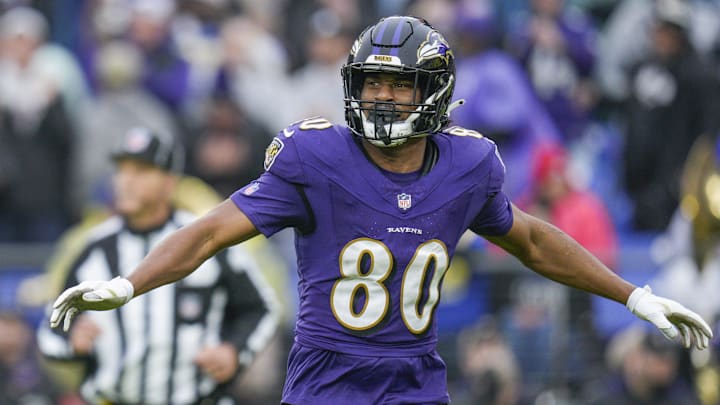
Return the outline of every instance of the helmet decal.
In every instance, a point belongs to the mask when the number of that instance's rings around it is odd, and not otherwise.
[[[387,55],[381,55],[373,54],[368,56],[366,63],[378,63],[394,65],[401,66],[403,62],[397,56]]]
[[[452,50],[450,49],[449,45],[439,32],[433,30],[428,33],[426,40],[419,46],[417,53],[417,64],[419,65],[426,61],[435,58],[441,58],[446,65],[448,62],[448,58],[453,56]]]
[[[356,56],[361,44],[360,38],[359,38],[355,40],[351,48],[350,52],[350,56],[352,57]]]

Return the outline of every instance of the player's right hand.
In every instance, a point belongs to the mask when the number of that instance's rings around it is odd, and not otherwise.
[[[64,291],[56,300],[53,305],[53,311],[50,318],[50,325],[53,329],[58,326],[63,322],[63,330],[68,331],[73,318],[81,311],[88,310],[110,310],[121,306],[128,302],[133,296],[134,292],[134,286],[126,279],[121,277],[117,277],[109,281],[85,281]]]

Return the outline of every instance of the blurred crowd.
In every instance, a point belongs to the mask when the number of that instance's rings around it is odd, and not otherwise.
[[[111,210],[109,153],[119,138],[131,127],[142,126],[177,137],[187,149],[185,175],[203,182],[223,198],[261,174],[265,148],[276,133],[295,120],[321,115],[336,123],[344,123],[340,69],[357,34],[382,16],[407,13],[425,18],[448,37],[457,59],[456,98],[466,102],[451,114],[452,122],[494,139],[507,166],[506,192],[520,207],[559,226],[628,280],[650,284],[661,294],[682,301],[714,324],[720,313],[720,300],[714,290],[720,275],[720,0],[66,0],[44,1],[1,0],[0,13],[0,243],[56,243],[71,228],[99,210]],[[715,350],[702,354],[684,351],[641,328],[628,330],[622,316],[603,317],[606,303],[515,271],[497,271],[504,254],[469,235],[444,283],[444,304],[438,310],[446,342],[440,343],[451,366],[451,395],[457,404],[591,403],[646,404],[720,404],[720,379]],[[9,312],[1,317],[3,339],[26,343],[21,350],[0,339],[0,403],[17,403],[36,394],[73,403],[74,399],[46,383],[20,318]],[[279,381],[262,381],[261,376],[282,380],[282,364],[272,373],[248,374],[243,387],[262,401],[277,396]],[[272,242],[279,253],[290,251],[291,238],[281,234]],[[643,259],[627,258],[626,248],[639,247]],[[279,281],[286,297],[292,284]],[[289,264],[285,277],[295,277]]]

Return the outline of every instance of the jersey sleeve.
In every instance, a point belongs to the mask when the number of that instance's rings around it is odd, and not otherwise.
[[[306,185],[307,181],[304,169],[303,159],[300,158],[299,150],[303,147],[297,144],[303,140],[298,141],[298,138],[307,133],[298,128],[297,124],[293,124],[282,131],[273,139],[266,149],[263,163],[265,171],[273,174],[291,183]]]
[[[505,167],[496,146],[494,152],[488,155],[488,159],[490,159],[488,181],[485,198],[487,199],[479,214],[474,219],[469,228],[474,232],[480,235],[491,236],[497,236],[506,234],[510,229],[513,223],[512,207],[508,197],[502,190],[505,176]]]
[[[293,227],[305,234],[313,231],[315,224],[315,218],[305,192],[306,188],[314,187],[317,181],[311,169],[319,160],[316,153],[319,148],[319,140],[335,134],[332,124],[324,118],[317,117],[298,121],[279,132],[266,149],[264,161],[265,172],[259,178],[232,194],[231,199],[248,217],[258,230],[266,236],[270,236],[284,228]]]
[[[311,216],[303,198],[302,185],[287,181],[271,172],[267,171],[256,180],[233,193],[230,198],[262,234],[268,237],[287,227],[294,227],[304,229],[311,227]]]

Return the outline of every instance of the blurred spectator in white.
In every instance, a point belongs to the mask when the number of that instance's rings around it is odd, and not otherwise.
[[[270,32],[252,20],[244,17],[235,17],[226,21],[223,25],[221,33],[223,52],[223,62],[218,80],[218,89],[229,93],[250,116],[275,133],[292,121],[292,113],[293,103],[288,82],[287,56],[283,44]]]
[[[43,16],[31,8],[17,7],[7,11],[0,18],[0,155],[0,241],[26,242],[31,241],[52,241],[61,233],[73,216],[68,187],[69,175],[68,168],[73,137],[71,121],[61,91],[63,84],[61,62],[57,67],[53,66],[53,55],[61,55],[60,51],[41,52],[47,30],[47,24]]]
[[[14,52],[21,59],[26,59],[21,63],[27,65],[26,69],[44,77],[52,82],[63,99],[65,106],[75,123],[79,114],[79,106],[89,98],[89,90],[81,69],[73,54],[63,47],[48,40],[48,24],[44,16],[38,10],[28,7],[15,7],[8,10],[6,15],[3,19],[2,37],[15,37],[13,48],[10,52]]]
[[[689,405],[697,405],[701,404],[690,383],[682,377],[681,346],[655,333],[649,332],[641,327],[631,327],[615,336],[609,345],[606,354],[609,371],[607,378],[587,387],[586,397],[581,403],[591,405],[674,405],[678,404]]]
[[[293,94],[305,98],[295,100],[293,115],[291,122],[314,116],[321,116],[333,122],[343,122],[345,118],[343,104],[343,88],[340,80],[328,80],[340,76],[340,68],[346,62],[348,52],[358,31],[355,27],[344,27],[341,19],[330,9],[324,8],[314,12],[308,22],[309,28],[306,38],[305,48],[308,59],[307,63],[291,75]],[[315,95],[311,99],[306,97],[309,93]]]
[[[98,78],[96,95],[92,101],[84,105],[82,119],[78,128],[78,136],[73,163],[73,177],[72,194],[78,207],[88,204],[109,202],[109,180],[113,171],[113,167],[108,157],[113,148],[129,129],[138,126],[150,128],[157,132],[172,134],[176,133],[176,125],[171,111],[151,93],[142,86],[141,79],[143,62],[141,53],[135,45],[127,41],[116,40],[102,44],[96,54],[94,77]]]
[[[637,63],[649,53],[652,47],[652,34],[654,22],[654,4],[665,0],[621,0],[604,25],[599,38],[597,76],[602,94],[612,101],[621,101],[629,95],[632,86],[629,76],[631,66]],[[720,11],[716,0],[686,0],[689,7],[688,38],[701,55],[710,53],[716,45],[720,32]]]
[[[510,347],[498,330],[491,319],[480,321],[476,326],[466,329],[459,334],[457,339],[458,365],[461,374],[460,385],[453,394],[453,404],[460,405],[474,405],[478,404],[493,405],[511,405],[520,403],[521,397],[521,384],[520,367]]]
[[[412,2],[408,9],[407,15],[414,15],[425,19],[433,25],[438,31],[447,33],[447,38],[451,43],[451,45],[456,46],[453,36],[456,30],[455,21],[455,14],[456,0],[417,0]]]
[[[267,0],[263,1],[251,0],[229,0],[235,4],[242,10],[234,14],[237,16],[241,15],[254,21],[265,29],[271,32],[276,33],[280,32],[283,28],[293,24],[287,19],[283,17],[283,10],[286,5],[297,3],[299,0],[286,1],[288,0]],[[217,0],[209,0],[212,1],[219,1]]]
[[[232,99],[219,93],[207,102],[204,120],[201,126],[194,131],[188,143],[188,173],[197,176],[209,184],[224,198],[262,174],[265,149],[272,139],[274,134],[249,118]]]
[[[589,114],[595,103],[593,76],[594,71],[596,42],[596,30],[592,21],[578,8],[565,5],[565,0],[531,0],[531,11],[515,17],[517,22],[508,34],[510,50],[521,62],[527,71],[536,93],[555,122],[566,141],[577,139],[584,132],[589,120]]]
[[[658,0],[654,12],[654,23],[652,27],[652,51],[630,70],[630,95],[624,110],[626,123],[623,161],[624,165],[623,184],[633,204],[633,226],[635,230],[652,231],[661,231],[666,228],[679,202],[679,184],[682,167],[692,144],[700,135],[714,133],[717,128],[718,90],[718,79],[711,67],[695,50],[689,38],[689,30],[692,23],[689,5],[681,0]]]
[[[456,124],[469,129],[478,131],[496,142],[508,169],[503,190],[510,196],[516,198],[529,190],[531,180],[529,163],[535,149],[542,143],[560,142],[561,136],[543,106],[536,97],[522,66],[508,54],[497,47],[497,34],[493,10],[489,1],[466,1],[459,2],[456,11],[456,38],[454,44],[458,59],[456,81],[464,84],[455,89],[455,99],[465,99],[465,104],[452,112],[451,119]]]

